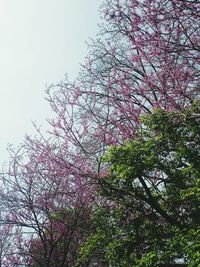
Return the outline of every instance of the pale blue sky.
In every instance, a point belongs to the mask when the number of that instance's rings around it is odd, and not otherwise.
[[[87,53],[87,47],[85,43],[89,37],[95,38],[97,31],[97,24],[99,20],[98,8],[102,0],[0,0],[0,126],[0,162],[7,161],[7,155],[6,151],[7,143],[12,143],[16,145],[23,140],[23,136],[27,133],[33,133],[33,127],[30,120],[36,121],[40,124],[44,124],[45,118],[49,116],[49,108],[48,104],[44,99],[45,95],[44,92],[46,84],[56,83],[64,78],[65,74],[68,73],[69,78],[73,78],[79,70],[79,65],[83,60]]]

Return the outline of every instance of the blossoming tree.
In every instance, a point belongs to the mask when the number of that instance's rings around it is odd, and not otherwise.
[[[43,266],[49,267],[58,234],[54,227],[58,226],[63,229],[67,242],[74,242],[67,233],[73,227],[62,216],[58,216],[55,224],[54,215],[70,208],[76,209],[78,204],[78,212],[76,220],[85,220],[82,208],[100,204],[104,201],[97,195],[99,177],[106,175],[106,168],[101,159],[110,144],[123,144],[125,140],[134,138],[137,134],[139,128],[143,127],[140,118],[141,114],[150,113],[155,109],[159,107],[167,111],[176,110],[181,110],[199,98],[200,66],[200,1],[188,0],[106,0],[101,7],[101,14],[104,21],[98,38],[89,44],[89,53],[76,80],[72,82],[66,80],[55,86],[50,86],[47,91],[47,98],[55,114],[53,119],[49,119],[50,127],[49,136],[45,139],[38,129],[39,138],[27,137],[18,152],[11,155],[10,167],[2,177],[4,182],[1,192],[1,198],[6,215],[0,220],[5,224],[11,224],[20,229],[22,235],[21,248],[18,244],[18,261],[23,260],[30,267],[34,259],[29,253],[34,250],[35,235],[39,236],[44,253],[41,257]],[[49,247],[49,235],[52,242]],[[74,235],[79,230],[76,228]]]

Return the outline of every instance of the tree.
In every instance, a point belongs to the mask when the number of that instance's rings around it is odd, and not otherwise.
[[[181,259],[191,267],[200,265],[199,243],[200,237],[200,192],[199,188],[200,178],[200,109],[198,104],[191,109],[180,112],[169,112],[159,109],[151,115],[143,118],[143,130],[138,134],[138,138],[124,143],[124,145],[111,147],[105,158],[110,165],[110,172],[107,177],[101,179],[102,193],[111,203],[112,209],[103,208],[99,214],[99,222],[96,233],[89,238],[82,250],[82,260],[86,255],[90,255],[89,250],[93,251],[104,248],[106,261],[113,266],[174,266],[176,261]],[[99,233],[102,239],[95,238]]]
[[[13,157],[10,161],[9,172],[4,174],[3,181],[3,187],[1,191],[1,207],[3,211],[1,215],[1,224],[13,227],[15,235],[15,247],[12,252],[14,256],[9,266],[19,266],[50,267],[57,266],[61,267],[72,266],[76,260],[80,245],[82,243],[89,228],[90,205],[92,205],[92,201],[90,197],[91,186],[87,189],[87,185],[81,183],[82,178],[76,172],[76,176],[73,175],[73,167],[67,164],[59,153],[58,147],[54,144],[51,148],[49,144],[44,142],[28,138],[17,153],[13,151]],[[16,235],[17,231],[20,234]]]
[[[77,260],[80,247],[80,245],[84,242],[91,227],[90,224],[90,216],[91,210],[83,204],[79,203],[79,205],[70,209],[62,211],[52,214],[51,221],[47,224],[46,235],[47,250],[49,253],[49,262],[47,266],[46,262],[42,240],[37,237],[31,242],[31,246],[29,252],[32,258],[31,266],[36,267],[48,266],[53,267],[64,267],[73,266]],[[85,267],[89,265],[83,264],[82,267]]]
[[[66,80],[56,86],[50,86],[47,91],[47,98],[55,114],[54,118],[49,120],[50,126],[49,135],[45,138],[37,126],[38,137],[27,137],[21,146],[19,151],[12,153],[9,167],[1,177],[4,182],[0,195],[4,211],[4,216],[0,221],[5,224],[11,224],[21,231],[22,237],[18,238],[15,265],[22,262],[26,265],[32,265],[30,252],[33,251],[33,243],[40,239],[43,256],[39,255],[43,265],[49,266],[55,254],[50,252],[55,248],[54,231],[52,214],[76,208],[78,203],[86,207],[96,205],[104,210],[104,199],[98,195],[99,187],[99,179],[105,175],[107,170],[106,163],[102,161],[102,157],[106,152],[109,145],[124,144],[124,140],[133,140],[144,126],[140,119],[142,114],[149,114],[158,107],[168,111],[175,110],[182,110],[199,98],[199,71],[200,5],[199,1],[167,0],[140,0],[106,0],[101,9],[101,13],[105,21],[101,28],[101,36],[89,45],[89,53],[77,79],[73,82]],[[153,203],[157,210],[156,219],[164,224],[157,224],[161,231],[166,223],[178,229],[184,225],[179,216],[179,211],[175,211],[165,203],[157,206]],[[143,198],[140,214],[146,211],[151,199]],[[123,204],[116,212],[116,224],[120,226],[120,217],[124,212]],[[65,226],[65,233],[72,228],[72,222],[61,221]],[[82,213],[77,212],[78,221],[83,220]],[[106,209],[112,209],[112,203],[108,203]],[[139,200],[134,203],[136,207],[141,205]],[[52,242],[49,247],[49,234]],[[129,197],[124,193],[124,199]],[[143,192],[139,193],[145,197]]]
[[[94,154],[104,153],[107,145],[123,143],[123,140],[132,139],[140,126],[140,116],[145,113],[151,113],[154,108],[162,107],[166,110],[179,110],[192,103],[194,99],[199,97],[199,66],[200,6],[200,1],[164,0],[141,1],[133,0],[108,0],[102,5],[101,12],[105,22],[101,28],[101,35],[89,45],[89,53],[77,79],[74,83],[67,80],[56,86],[51,86],[47,91],[49,103],[58,116],[51,122],[53,129],[52,133],[76,147],[87,159]]]

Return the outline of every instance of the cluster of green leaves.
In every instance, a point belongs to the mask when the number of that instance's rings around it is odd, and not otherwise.
[[[143,118],[143,128],[135,140],[126,142],[123,146],[112,146],[104,159],[110,166],[110,174],[100,181],[101,187],[101,193],[110,204],[106,207],[101,207],[95,211],[96,230],[90,235],[80,252],[80,262],[84,262],[97,253],[104,255],[104,266],[126,267],[131,266],[139,267],[144,266],[169,266],[180,260],[190,267],[200,266],[200,231],[199,226],[200,208],[200,110],[197,102],[192,108],[179,112],[169,112],[159,109],[149,116]]]

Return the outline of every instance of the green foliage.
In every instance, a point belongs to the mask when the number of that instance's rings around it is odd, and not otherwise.
[[[103,251],[105,266],[125,267],[131,266],[140,267],[145,266],[154,267],[160,264],[172,264],[181,259],[191,267],[200,266],[200,246],[199,242],[200,238],[199,222],[200,214],[199,209],[200,197],[200,112],[198,102],[193,107],[181,112],[169,112],[159,109],[149,116],[143,117],[143,129],[135,140],[127,141],[123,146],[112,146],[103,160],[110,165],[110,174],[100,181],[101,187],[101,193],[109,202],[109,207],[101,209],[96,219],[97,223],[96,230],[88,239],[82,248],[80,259],[86,261],[94,252]]]

